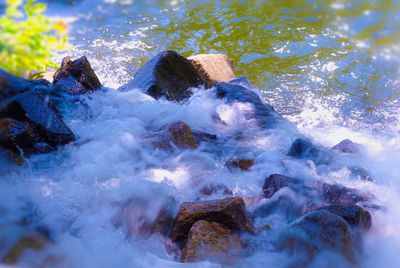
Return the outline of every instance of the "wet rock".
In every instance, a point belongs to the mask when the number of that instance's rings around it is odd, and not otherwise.
[[[266,178],[265,180],[262,189],[264,197],[268,198],[272,198],[273,194],[280,190],[282,188],[292,186],[292,187],[300,184],[302,182],[301,181],[295,178],[277,174],[273,174]]]
[[[296,262],[292,267],[304,267],[311,262],[315,255],[324,250],[336,252],[344,256],[349,262],[354,263],[355,261],[355,252],[354,243],[350,228],[344,219],[336,215],[324,210],[319,210],[307,214],[292,223],[283,236],[279,248],[288,250],[291,255],[296,256]]]
[[[331,148],[333,150],[337,150],[344,153],[358,153],[359,151],[359,146],[361,145],[353,143],[351,140],[347,139],[344,140],[342,140],[342,141]]]
[[[314,145],[310,140],[301,138],[297,138],[291,146],[289,150],[288,155],[296,158],[301,158],[308,159],[314,161],[317,165],[330,163],[331,159],[331,156],[327,150],[319,146]]]
[[[230,167],[231,168],[238,168],[245,171],[249,171],[254,164],[255,160],[256,159],[248,158],[239,158],[237,159],[231,159],[226,162],[226,166]]]
[[[44,79],[34,80],[30,80],[22,78],[17,77],[4,71],[0,69],[0,111],[9,105],[9,103],[13,101],[13,97],[21,93],[29,91],[42,92],[52,92],[52,86],[49,82]]]
[[[126,202],[122,206],[118,212],[114,217],[113,222],[115,227],[123,229],[127,236],[147,237],[155,233],[159,233],[163,235],[167,236],[171,233],[174,218],[173,216],[175,212],[176,203],[175,199],[169,196],[157,196],[153,198],[136,197],[131,198]]]
[[[187,240],[181,254],[181,262],[195,262],[207,260],[208,261],[222,263],[232,263],[234,257],[239,255],[242,245],[239,236],[223,225],[215,222],[211,222],[203,220],[199,220],[193,224],[189,232]]]
[[[198,54],[200,55],[195,55],[188,58],[199,73],[202,79],[206,82],[206,86],[210,87],[214,86],[217,82],[228,82],[235,77],[234,73],[233,62],[230,58],[225,55],[221,54]]]
[[[357,228],[361,230],[366,231],[371,227],[372,221],[371,215],[368,211],[361,207],[356,205],[353,205],[349,206],[328,206],[321,208],[329,212],[339,216],[346,220],[347,223],[351,226],[357,227]]]
[[[273,127],[277,120],[281,120],[282,118],[274,109],[272,106],[263,102],[258,94],[253,91],[246,88],[238,84],[228,83],[221,83],[216,83],[216,93],[219,98],[223,98],[227,103],[233,103],[237,102],[249,104],[251,107],[251,109],[247,109],[243,112],[246,120],[254,120],[261,127]]]
[[[343,206],[350,206],[355,204],[361,201],[367,201],[373,197],[363,194],[358,191],[354,189],[349,188],[339,184],[329,184],[321,182],[314,182],[314,186],[321,196],[322,199],[328,204]]]
[[[230,189],[226,186],[222,184],[209,184],[207,185],[206,185],[200,189],[200,193],[204,195],[209,196],[214,194],[221,193],[225,195],[233,195],[233,193],[231,189]]]
[[[40,138],[35,131],[35,129],[31,127],[29,123],[23,122],[9,118],[0,118],[0,147],[7,149],[15,153],[19,154],[21,149],[25,154],[36,153],[45,153],[54,150],[54,148],[48,144],[40,141]]]
[[[0,117],[6,117],[14,119],[18,121],[28,123],[32,130],[32,134],[39,143],[38,146],[43,148],[45,144],[55,147],[57,145],[63,145],[72,141],[76,138],[72,132],[62,120],[60,115],[56,108],[49,103],[42,97],[38,94],[33,92],[28,92],[16,95],[6,108],[0,111]]]
[[[351,171],[350,177],[354,179],[360,179],[358,180],[373,182],[374,180],[370,174],[369,175],[368,171],[361,167],[356,166],[352,166],[347,168]]]
[[[94,91],[102,87],[101,83],[96,75],[89,62],[85,56],[78,59],[72,61],[70,57],[65,57],[62,61],[61,68],[55,72],[53,79],[53,83],[57,91],[66,92],[72,94],[80,94]]]
[[[297,218],[304,214],[304,207],[302,203],[289,196],[280,196],[277,198],[272,199],[274,200],[269,200],[263,204],[256,208],[252,214],[253,219],[259,218],[263,218],[273,214],[280,214],[285,216],[288,221],[292,221]]]
[[[120,88],[120,90],[125,91],[136,88],[142,89],[147,94],[157,99],[161,97],[174,101],[181,101],[191,96],[190,88],[199,86],[205,83],[191,62],[191,61],[185,58],[174,51],[167,50],[162,52],[145,64],[135,75],[134,79],[126,85]]]
[[[40,234],[34,233],[32,234],[28,234],[22,237],[8,252],[5,256],[2,261],[2,263],[7,264],[16,264],[18,261],[23,255],[27,250],[31,250],[40,251],[44,249],[46,245],[50,244],[50,240],[45,236]]]
[[[164,126],[159,130],[155,132],[143,135],[142,138],[145,141],[149,143],[156,148],[165,150],[172,149],[174,146],[185,149],[193,149],[197,148],[198,144],[197,140],[194,134],[189,126],[185,123],[181,121],[177,121],[168,124]]]
[[[233,198],[228,198],[217,200],[194,202],[184,202],[181,206],[173,227],[172,238],[175,241],[185,241],[190,229],[194,223],[200,220],[213,221],[224,225],[234,231],[240,231],[253,232],[254,230],[253,224],[251,219],[245,208],[245,204],[242,198],[238,197],[231,197]]]

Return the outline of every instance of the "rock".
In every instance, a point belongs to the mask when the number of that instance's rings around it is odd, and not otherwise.
[[[277,121],[283,118],[276,112],[272,106],[263,102],[257,93],[242,86],[238,84],[230,83],[225,83],[221,82],[216,84],[216,91],[217,97],[224,99],[228,103],[233,103],[237,102],[249,104],[253,108],[244,110],[243,113],[247,121],[248,120],[255,120],[256,124],[261,127],[272,128]]]
[[[361,145],[353,143],[351,140],[347,139],[344,140],[342,140],[342,141],[331,148],[333,150],[337,150],[344,153],[358,153],[359,151],[359,146]]]
[[[254,230],[253,224],[251,219],[245,208],[245,204],[242,198],[238,197],[233,197],[217,200],[194,202],[184,202],[181,206],[175,221],[172,234],[172,239],[175,241],[182,241],[186,240],[189,230],[196,221],[203,220],[216,222],[224,225],[233,231],[240,231],[253,232]]]
[[[292,221],[297,218],[304,214],[304,207],[303,203],[289,196],[281,196],[268,201],[256,208],[252,214],[253,219],[262,218],[266,217],[273,214],[280,214],[285,216],[287,221]]]
[[[157,99],[161,97],[174,101],[181,101],[191,96],[190,87],[197,87],[205,83],[191,62],[191,61],[185,58],[174,51],[167,50],[162,52],[145,64],[135,75],[133,80],[126,85],[120,88],[119,90],[126,91],[131,89],[138,88],[142,90],[147,94]]]
[[[331,156],[327,150],[319,146],[314,145],[310,140],[301,138],[297,138],[291,146],[289,150],[288,155],[296,158],[301,158],[308,159],[314,161],[317,165],[330,163],[331,159]]]
[[[0,118],[0,146],[13,152],[19,154],[21,149],[25,154],[38,153],[45,153],[54,150],[54,148],[48,144],[40,141],[40,137],[37,136],[35,129],[31,127],[29,123],[25,122],[18,121],[11,118]]]
[[[202,79],[206,82],[206,86],[210,87],[214,86],[217,82],[228,82],[235,77],[234,73],[233,62],[230,58],[225,55],[221,54],[198,54],[200,55],[195,55],[188,58],[199,73]]]
[[[60,115],[56,108],[49,103],[46,103],[45,99],[38,94],[33,92],[28,92],[16,95],[6,108],[0,111],[0,117],[8,117],[22,122],[29,123],[36,141],[40,142],[39,146],[42,147],[45,143],[51,146],[62,145],[66,144],[74,140],[75,136],[62,120]]]
[[[350,206],[355,204],[361,201],[367,201],[373,197],[371,196],[365,195],[354,189],[349,188],[342,185],[336,184],[329,184],[321,182],[314,182],[314,187],[319,193],[321,197],[327,204],[343,206]]]
[[[155,132],[143,135],[142,138],[145,141],[149,143],[156,148],[165,150],[172,149],[173,145],[180,148],[187,149],[195,149],[198,145],[197,140],[194,134],[189,126],[185,123],[181,121],[175,121],[164,126],[159,130]]]
[[[251,158],[239,158],[237,159],[231,159],[229,160],[225,163],[227,167],[236,168],[238,168],[245,171],[249,171],[250,169],[254,164],[255,160]]]
[[[53,83],[56,89],[57,90],[73,94],[80,94],[94,91],[102,87],[101,83],[96,75],[89,62],[85,56],[80,58],[72,61],[70,57],[65,57],[62,61],[60,69],[56,71],[53,77]]]
[[[49,239],[43,235],[34,233],[35,234],[29,234],[22,237],[8,252],[5,256],[2,261],[2,263],[9,264],[16,264],[18,261],[23,255],[26,250],[31,250],[40,251],[44,249],[47,244],[51,243]]]
[[[298,185],[301,183],[298,179],[282,175],[277,174],[273,174],[266,178],[265,180],[262,188],[263,194],[265,198],[270,198],[274,195],[273,194],[280,190],[281,188]]]
[[[351,171],[350,177],[354,179],[360,179],[358,180],[373,182],[374,180],[370,174],[369,175],[368,171],[361,167],[355,166],[351,166],[347,168]]]
[[[126,202],[122,206],[113,219],[114,226],[117,228],[122,228],[127,236],[147,237],[155,233],[159,233],[163,235],[167,236],[171,233],[174,218],[176,203],[175,199],[169,196],[157,196],[153,198],[137,197],[131,198]]]
[[[292,223],[283,236],[279,248],[288,250],[290,254],[295,255],[298,262],[292,266],[297,267],[304,267],[308,265],[317,254],[323,250],[326,250],[336,252],[344,256],[349,262],[354,263],[355,259],[355,252],[353,239],[350,228],[344,219],[336,215],[324,210],[319,210],[307,214]]]
[[[181,253],[181,262],[187,263],[189,262],[208,261],[222,263],[232,262],[232,258],[239,255],[242,245],[239,236],[231,231],[231,230],[220,224],[215,222],[209,222],[204,220],[196,221],[191,228],[188,235],[187,241]]]
[[[226,186],[222,184],[210,184],[205,186],[200,189],[200,193],[204,195],[209,196],[217,193],[221,193],[225,195],[233,195],[233,192]]]
[[[13,101],[13,97],[21,93],[29,91],[42,92],[51,92],[52,88],[51,84],[47,81],[43,79],[35,80],[30,80],[22,78],[17,77],[4,71],[0,69],[0,111],[9,105],[10,102]]]
[[[332,206],[327,206],[322,208],[322,209],[339,216],[346,220],[347,223],[351,226],[357,227],[357,228],[361,230],[366,231],[371,227],[372,221],[371,215],[368,211],[361,207],[356,205],[344,206],[340,206],[330,205]]]

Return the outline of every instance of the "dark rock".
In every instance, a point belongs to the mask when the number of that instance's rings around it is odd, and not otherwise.
[[[145,64],[135,75],[134,79],[126,85],[120,88],[120,90],[124,91],[136,88],[142,89],[147,94],[157,99],[161,97],[174,101],[181,101],[191,96],[190,88],[199,86],[205,83],[190,61],[174,51],[167,50],[162,52]]]
[[[200,220],[193,224],[189,232],[187,241],[181,253],[181,262],[189,262],[208,261],[220,263],[232,263],[234,257],[238,257],[242,248],[242,244],[238,235],[233,233],[231,230],[220,224],[215,222],[211,222]]]
[[[190,229],[194,223],[200,220],[213,221],[224,225],[234,231],[242,231],[253,232],[254,229],[252,221],[246,210],[244,200],[239,197],[231,197],[233,198],[228,198],[217,200],[194,202],[184,202],[181,206],[173,227],[172,238],[175,241],[185,241]]]
[[[297,138],[291,146],[289,150],[288,155],[296,158],[301,158],[308,159],[314,161],[317,165],[324,164],[328,164],[331,160],[331,156],[328,151],[328,150],[319,146],[314,145],[310,140],[301,138]]]
[[[220,192],[221,193],[225,195],[233,195],[233,192],[226,186],[222,184],[210,184],[201,188],[200,191],[201,194],[209,196]]]
[[[248,158],[240,158],[236,159],[231,159],[226,162],[226,166],[233,168],[238,168],[245,171],[249,171],[254,164],[255,160],[256,159]]]
[[[356,227],[361,230],[366,231],[371,227],[372,221],[371,215],[368,211],[361,207],[356,205],[344,206],[338,206],[330,205],[332,206],[328,206],[321,208],[329,212],[339,216],[346,220],[349,225],[352,226]]]
[[[233,62],[230,58],[225,55],[221,54],[200,54],[198,55],[192,56],[188,58],[196,69],[200,75],[202,79],[206,82],[206,86],[210,87],[214,86],[217,82],[228,82],[235,77],[234,72],[233,66]]]
[[[287,221],[292,221],[297,218],[303,215],[305,210],[303,204],[297,200],[295,200],[289,196],[279,196],[277,199],[269,200],[260,206],[256,208],[252,214],[253,219],[259,218],[263,218],[273,214],[280,214],[285,215]]]
[[[247,103],[251,105],[253,109],[244,111],[245,118],[248,120],[254,119],[260,127],[273,127],[277,120],[281,120],[282,118],[274,109],[272,106],[263,102],[258,94],[253,91],[238,84],[228,83],[221,83],[216,83],[216,93],[219,98],[223,98],[228,103],[232,103],[236,102]]]
[[[73,94],[80,94],[94,91],[102,87],[101,83],[93,70],[89,62],[85,56],[80,58],[72,61],[70,57],[65,57],[62,61],[61,68],[55,72],[53,79],[53,83],[55,86],[56,90]]]
[[[181,121],[175,121],[164,126],[159,130],[155,132],[143,135],[142,138],[144,141],[149,143],[156,148],[165,150],[172,149],[174,145],[180,148],[189,149],[193,149],[197,148],[198,144],[197,140],[194,135],[190,127],[185,123]]]
[[[372,198],[372,196],[365,195],[354,189],[349,188],[342,185],[336,184],[330,184],[319,182],[315,182],[314,187],[319,193],[324,201],[328,204],[343,206],[350,206],[355,204],[361,201],[366,201]]]
[[[10,102],[8,106],[0,112],[0,117],[8,117],[23,122],[29,123],[29,125],[33,130],[33,136],[35,136],[37,141],[49,144],[50,146],[63,145],[68,143],[74,140],[75,136],[62,120],[58,111],[51,104],[46,103],[45,99],[38,94],[33,92],[25,92],[14,97],[12,102]],[[40,147],[44,146],[38,145]]]
[[[262,188],[264,197],[269,198],[273,196],[273,194],[280,190],[282,188],[292,186],[300,185],[301,181],[295,178],[277,174],[273,174],[266,178],[265,180]]]
[[[342,141],[331,148],[333,150],[337,150],[344,153],[358,153],[359,151],[359,146],[361,145],[353,143],[351,140],[347,139],[344,140],[342,140]]]
[[[169,196],[157,196],[153,198],[136,197],[129,199],[120,209],[113,219],[114,224],[116,228],[122,228],[125,232],[127,236],[132,236],[147,237],[155,233],[160,233],[163,235],[167,236],[171,233],[174,218],[176,203],[175,199]]]
[[[285,249],[289,251],[289,253],[296,257],[296,263],[292,266],[297,267],[304,267],[308,265],[317,254],[323,250],[327,250],[336,252],[342,255],[351,263],[355,263],[355,252],[354,243],[350,228],[344,219],[336,215],[324,210],[319,210],[307,214],[292,223],[283,236],[280,244],[279,245],[281,249]]]
[[[2,263],[7,264],[16,264],[21,257],[22,257],[25,252],[25,251],[30,250],[40,251],[44,249],[51,241],[45,236],[37,233],[32,233],[34,234],[28,234],[24,236],[20,239],[18,241],[8,252],[5,256],[2,261]]]

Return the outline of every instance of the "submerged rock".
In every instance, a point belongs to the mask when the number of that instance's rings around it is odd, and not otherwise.
[[[282,175],[277,174],[273,174],[266,178],[265,180],[262,189],[264,197],[268,198],[272,198],[273,194],[280,190],[282,188],[291,186],[292,187],[301,184],[301,181],[298,179]]]
[[[333,150],[337,150],[344,153],[358,153],[360,145],[355,143],[348,139],[344,139],[346,140],[343,140],[331,148]]]
[[[230,189],[226,186],[222,184],[215,184],[211,183],[202,187],[199,192],[203,195],[209,196],[214,194],[221,193],[224,195],[233,195],[233,193],[231,189]]]
[[[212,87],[218,82],[228,82],[235,77],[234,72],[233,66],[233,62],[230,58],[225,55],[221,54],[198,54],[200,55],[195,55],[188,58],[199,73],[201,77],[205,82],[207,87]]]
[[[135,75],[133,80],[126,85],[120,88],[120,90],[124,91],[136,88],[143,90],[147,94],[157,99],[161,97],[174,101],[181,101],[191,96],[190,88],[199,86],[205,83],[198,72],[190,61],[174,51],[167,50],[162,52],[142,66]]]
[[[125,202],[114,217],[113,221],[116,228],[122,228],[127,236],[147,237],[154,233],[158,233],[167,236],[171,233],[174,218],[173,216],[175,212],[176,203],[175,199],[169,196],[157,196],[153,198],[134,197]]]
[[[221,83],[216,83],[216,91],[217,97],[224,99],[228,103],[234,103],[236,102],[249,104],[250,108],[243,111],[246,120],[255,120],[256,124],[261,127],[272,128],[277,121],[283,119],[274,109],[271,105],[264,103],[261,99],[258,94],[238,84],[230,83]]]
[[[189,149],[193,149],[197,148],[198,144],[197,140],[194,134],[189,126],[185,123],[181,121],[175,121],[164,126],[159,130],[155,132],[147,134],[142,136],[143,140],[149,143],[153,146],[159,149],[172,149],[173,145],[180,148]]]
[[[80,94],[94,91],[102,87],[102,86],[97,76],[91,66],[89,62],[85,56],[80,58],[72,61],[70,57],[65,57],[62,61],[60,69],[56,71],[53,77],[53,82],[56,90],[73,94]]]
[[[354,226],[360,230],[367,231],[371,227],[372,221],[371,215],[368,211],[361,207],[356,205],[344,206],[336,206],[330,205],[332,206],[327,206],[322,208],[322,209],[339,216],[346,220],[346,221],[350,226]]]
[[[187,240],[181,254],[181,262],[195,262],[207,260],[208,261],[222,263],[232,263],[234,257],[239,255],[242,245],[239,236],[223,225],[215,222],[211,222],[203,220],[199,220],[193,224],[189,232]]]
[[[331,161],[332,156],[331,155],[328,150],[320,146],[316,146],[308,139],[299,138],[294,141],[289,150],[288,155],[297,158],[301,158],[311,160],[316,164],[318,165],[325,164],[329,164]]]
[[[320,210],[318,211],[310,212],[292,223],[284,234],[279,244],[279,248],[288,250],[290,254],[296,257],[294,267],[306,267],[318,253],[324,250],[336,252],[344,256],[350,263],[354,263],[356,259],[355,252],[354,243],[350,228],[344,219],[325,210]]]
[[[226,166],[232,168],[238,168],[245,171],[249,171],[254,164],[255,163],[255,159],[249,158],[240,158],[236,159],[231,159],[226,162]]]
[[[245,204],[242,198],[238,197],[231,197],[233,198],[228,198],[217,200],[194,202],[184,202],[181,206],[175,221],[172,234],[172,239],[175,241],[185,241],[190,229],[194,223],[200,220],[203,220],[215,222],[222,224],[234,231],[240,231],[253,232],[254,229],[252,221],[245,207]]]
[[[40,251],[44,249],[51,241],[45,236],[40,234],[34,233],[32,234],[28,234],[19,239],[15,245],[11,248],[5,256],[2,261],[2,263],[7,264],[16,264],[23,255],[27,250],[31,250]]]

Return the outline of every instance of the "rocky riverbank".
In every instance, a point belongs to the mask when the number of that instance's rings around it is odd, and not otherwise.
[[[160,152],[164,161],[189,152],[205,152],[224,164],[221,169],[244,178],[256,168],[258,179],[264,183],[250,195],[243,194],[233,188],[231,183],[222,181],[191,182],[189,187],[195,192],[190,200],[182,200],[171,194],[147,195],[137,195],[113,204],[116,208],[110,222],[115,230],[121,230],[127,238],[147,239],[155,235],[161,236],[170,260],[185,262],[208,261],[225,265],[235,265],[259,251],[258,237],[272,232],[274,239],[268,242],[273,251],[287,253],[288,267],[306,267],[322,252],[333,252],[341,256],[350,265],[357,265],[362,257],[362,240],[374,222],[371,213],[378,208],[371,193],[352,188],[324,178],[329,172],[346,169],[353,180],[373,184],[373,179],[364,168],[349,161],[337,161],[344,158],[348,159],[364,150],[362,146],[346,139],[332,148],[326,148],[303,136],[288,122],[260,97],[260,92],[243,77],[235,78],[232,60],[223,55],[215,54],[198,55],[186,58],[173,51],[163,51],[140,69],[131,82],[117,90],[122,93],[138,90],[161,102],[184,106],[201,92],[229,107],[236,107],[241,117],[236,127],[226,132],[198,127],[193,122],[182,120],[170,120],[161,126],[143,125],[146,131],[134,137],[139,147],[148,150]],[[63,111],[81,105],[81,98],[110,91],[102,86],[86,57],[73,60],[66,57],[53,77],[53,81],[22,79],[0,71],[0,146],[10,156],[9,161],[22,165],[30,156],[64,150],[63,146],[76,147],[85,142],[63,121]],[[28,248],[41,252],[46,246],[59,243],[52,233],[53,226],[32,223],[28,219],[23,225],[29,226],[17,242],[3,251],[2,263],[16,264]],[[263,166],[262,150],[249,151],[243,143],[254,141],[254,137],[249,134],[248,129],[256,129],[260,139],[274,134],[276,128],[282,136],[298,134],[287,150],[280,147],[279,174],[269,167]],[[229,128],[232,123],[222,112],[213,111],[210,116],[212,123],[222,129]],[[65,260],[53,257],[50,253],[43,262],[43,266],[60,265]],[[272,215],[277,215],[284,224],[279,227],[267,223]],[[303,172],[293,173],[297,169],[312,169],[314,174]],[[144,155],[136,155],[137,160],[147,163]],[[151,168],[157,163],[151,163],[145,169]]]

